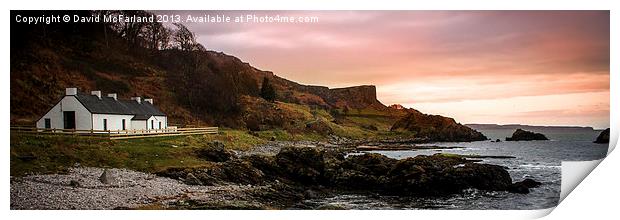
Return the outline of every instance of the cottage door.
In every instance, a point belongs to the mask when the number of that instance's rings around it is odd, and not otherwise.
[[[76,128],[75,111],[63,111],[63,115],[64,129],[74,129]]]

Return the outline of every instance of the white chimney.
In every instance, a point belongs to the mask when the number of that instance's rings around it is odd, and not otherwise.
[[[68,96],[77,95],[77,88],[66,88],[66,95]]]
[[[96,96],[100,99],[101,99],[101,91],[91,91],[91,95],[95,95]]]
[[[152,106],[153,102],[153,99],[151,98],[147,99],[144,99],[144,101],[150,103]]]
[[[115,93],[110,93],[106,95],[108,96],[106,97],[110,97],[114,99],[115,100],[117,100],[117,94]]]
[[[141,103],[141,97],[131,97],[131,100],[133,100],[139,103]]]

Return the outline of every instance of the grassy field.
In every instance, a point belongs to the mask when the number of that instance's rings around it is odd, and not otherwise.
[[[189,166],[202,165],[207,162],[197,157],[194,152],[198,148],[205,147],[208,143],[216,140],[224,143],[227,148],[235,150],[246,150],[256,145],[266,143],[265,139],[251,135],[244,131],[232,130],[224,130],[216,135],[205,135],[158,137],[139,139],[117,140],[111,140],[81,137],[61,136],[48,136],[26,135],[12,132],[10,143],[11,175],[16,176],[32,173],[51,173],[62,172],[75,163],[79,163],[84,166],[127,168],[140,171],[153,172],[172,166]]]

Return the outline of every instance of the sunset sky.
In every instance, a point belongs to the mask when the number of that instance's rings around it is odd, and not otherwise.
[[[253,14],[259,15],[313,16],[319,19],[316,23],[271,24],[243,23],[186,23],[206,48],[235,56],[262,70],[272,71],[277,75],[304,84],[340,87],[368,84],[377,85],[378,100],[387,105],[398,103],[431,114],[439,114],[451,117],[462,123],[515,123],[537,125],[575,125],[609,128],[609,12],[579,11],[326,11],[268,11],[248,12],[238,11],[216,12],[193,11],[184,13],[200,16],[224,14],[230,16]]]

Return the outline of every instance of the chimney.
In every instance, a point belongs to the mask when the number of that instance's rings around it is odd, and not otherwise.
[[[117,94],[115,93],[110,93],[106,95],[108,96],[106,97],[110,97],[114,99],[115,100],[117,100]]]
[[[144,99],[144,101],[150,103],[152,106],[153,102],[153,99],[151,98],[147,99]]]
[[[77,88],[66,88],[66,95],[68,96],[77,95]]]
[[[141,97],[131,97],[131,100],[133,100],[139,103],[141,103]]]
[[[94,95],[98,97],[98,99],[101,99],[101,91],[91,91],[91,95]]]

